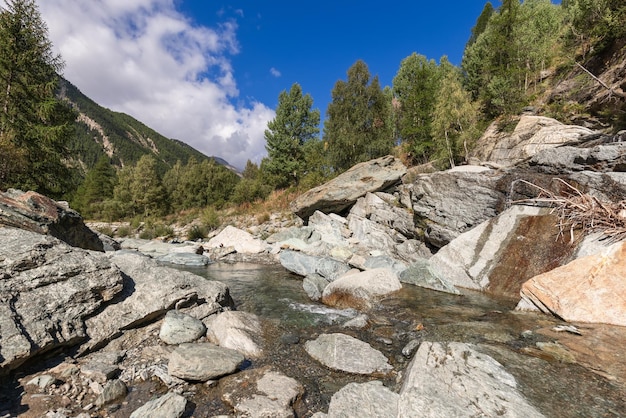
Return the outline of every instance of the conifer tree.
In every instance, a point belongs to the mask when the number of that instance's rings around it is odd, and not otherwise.
[[[332,100],[327,109],[327,116],[324,127],[324,140],[327,145],[327,152],[329,164],[336,173],[347,170],[355,164],[388,154],[393,146],[392,128],[389,124],[389,115],[390,107],[382,90],[377,75],[371,79],[368,67],[362,60],[358,60],[347,72],[348,77],[347,81],[338,80],[332,91]]]
[[[80,212],[85,217],[92,217],[99,218],[102,214],[102,204],[107,200],[112,198],[114,189],[116,182],[116,172],[109,159],[108,156],[103,156],[98,161],[94,167],[86,176],[84,181],[78,188],[71,205]]]
[[[279,95],[275,118],[268,123],[268,128],[265,132],[266,146],[268,157],[264,167],[277,183],[275,186],[280,188],[298,184],[306,168],[305,163],[304,146],[308,141],[315,140],[319,133],[320,113],[318,109],[312,110],[313,100],[309,94],[303,95],[300,84],[294,83],[289,92],[283,90]]]
[[[119,204],[123,216],[141,216],[145,218],[152,216],[160,216],[168,213],[167,200],[167,195],[157,170],[156,161],[153,156],[146,154],[140,158],[136,165],[124,167],[118,174],[118,183],[114,189],[114,199]]]
[[[74,114],[66,104],[59,101],[55,95],[59,73],[63,67],[61,57],[53,53],[46,26],[34,0],[5,0],[5,6],[0,11],[0,137],[4,146],[12,151],[11,156],[17,149],[19,158],[14,161],[8,159],[7,155],[0,156],[3,160],[0,166],[12,166],[2,171],[11,175],[2,187],[9,186],[31,189],[56,197],[68,191],[72,177],[63,161],[66,143],[73,133]]]
[[[399,70],[393,80],[393,92],[399,103],[399,134],[402,141],[405,145],[405,149],[411,156],[414,162],[428,162],[433,147],[431,130],[432,110],[436,99],[440,78],[438,66],[434,60],[428,60],[425,56],[414,53],[402,61]]]

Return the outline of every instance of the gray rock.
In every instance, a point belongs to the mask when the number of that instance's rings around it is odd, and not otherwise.
[[[396,275],[392,270],[384,269],[374,269],[356,273],[349,273],[330,283],[324,290],[322,296],[322,302],[327,305],[341,307],[361,308],[369,306],[379,298],[401,289],[402,285]]]
[[[227,286],[217,281],[210,281],[191,273],[169,268],[159,264],[154,260],[137,254],[116,252],[111,254],[111,262],[118,266],[128,278],[125,284],[124,297],[116,303],[111,305],[86,321],[87,329],[90,341],[81,347],[81,351],[89,350],[100,346],[119,335],[121,330],[135,327],[160,317],[180,303],[185,301],[189,304],[217,304],[223,306],[232,306],[233,302]]]
[[[320,238],[319,234],[315,234],[315,229],[309,226],[302,227],[291,227],[280,231],[269,236],[265,241],[270,244],[279,243],[293,239],[301,240],[305,243],[310,244],[311,242],[318,241]]]
[[[328,411],[325,416],[329,418],[358,417],[361,418],[396,418],[397,416],[399,395],[384,386],[381,381],[372,381],[364,383],[351,383],[345,386],[332,396]]]
[[[53,376],[46,374],[42,375],[40,375],[35,377],[27,382],[26,385],[30,385],[37,386],[41,389],[45,389],[54,383],[56,380]]]
[[[318,274],[312,274],[307,276],[303,280],[303,288],[311,300],[317,301],[321,300],[323,291],[326,286],[330,283],[330,281]]]
[[[244,360],[244,356],[238,352],[234,350],[217,346],[209,343],[188,343],[182,344],[171,353],[168,365],[168,372],[171,376],[190,381],[200,381],[204,382],[213,379],[226,375],[234,373],[239,367]]]
[[[187,314],[173,310],[167,312],[160,329],[159,336],[160,339],[167,344],[177,345],[175,344],[194,342],[206,334],[206,327],[202,321]]]
[[[0,226],[12,227],[40,234],[46,234],[57,238],[74,247],[103,252],[104,247],[97,234],[85,225],[79,213],[69,208],[66,202],[57,202],[43,195],[32,191],[24,192],[14,189],[9,189],[8,191],[0,194]]]
[[[188,253],[176,253],[171,253],[158,257],[157,260],[164,263],[168,263],[189,266],[205,266],[211,263],[210,258],[202,254]]]
[[[286,376],[267,367],[261,369],[246,371],[227,378],[219,383],[222,390],[222,399],[234,408],[236,416],[245,417],[261,417],[290,418],[296,415],[293,408],[304,394],[304,387],[294,379]]]
[[[172,392],[170,392],[165,395],[150,401],[133,412],[130,416],[130,418],[180,418],[185,411],[187,404],[187,400],[182,396]]]
[[[461,294],[448,279],[440,273],[430,264],[428,260],[418,260],[399,274],[399,278],[400,282],[414,285],[430,289],[453,294]]]
[[[473,345],[462,343],[443,343],[423,342],[407,369],[398,404],[398,417],[472,417],[476,416],[535,417],[544,416],[524,398],[517,389],[515,378],[506,371],[503,366],[491,357],[477,351]]]
[[[547,153],[564,144],[581,141],[585,137],[593,133],[590,129],[574,125],[566,125],[554,119],[541,116],[534,116],[526,115],[521,117],[512,133],[501,132],[498,127],[499,120],[493,123],[479,140],[475,149],[471,154],[472,157],[504,166],[511,166],[531,156],[540,156]]]
[[[305,277],[314,274],[318,274],[332,281],[351,269],[346,263],[327,257],[318,257],[292,251],[283,251],[280,255],[279,259],[282,266],[294,273]]]
[[[354,204],[358,198],[370,192],[384,191],[399,183],[401,178],[406,172],[406,167],[397,159],[391,156],[387,156],[370,161],[358,164],[334,179],[299,196],[290,206],[291,210],[302,219],[307,220],[314,212],[318,210],[324,213],[340,213]]]
[[[411,239],[418,238],[417,230],[414,223],[412,209],[411,207],[404,207],[402,203],[394,196],[387,193],[379,192],[377,193],[368,193],[357,201],[350,211],[351,214],[362,218],[366,218],[374,222],[388,227],[396,231],[406,238]]]
[[[309,218],[308,223],[309,227],[314,229],[316,233],[320,236],[320,240],[327,243],[332,246],[343,246],[347,245],[347,239],[351,234],[347,227],[347,220],[335,214],[328,215],[316,210]]]
[[[408,266],[403,262],[392,258],[392,257],[386,256],[368,257],[363,265],[364,269],[370,269],[385,268],[389,269],[393,271],[400,276],[403,271],[407,269]]]
[[[538,167],[545,171],[556,173],[568,173],[586,171],[608,172],[619,171],[619,167],[626,164],[626,143],[614,143],[612,144],[600,145],[590,148],[585,148],[569,146],[562,147],[546,150],[533,156],[529,161],[529,165]]]
[[[0,229],[0,312],[0,374],[13,370],[31,357],[62,346],[71,346],[86,340],[85,323],[88,317],[98,311],[123,290],[123,276],[104,254],[92,253],[71,246],[53,237],[19,229],[5,227]]]
[[[353,337],[339,333],[332,334],[322,334],[315,340],[305,342],[305,349],[310,356],[324,365],[332,369],[358,374],[372,374],[378,372],[388,372],[392,370],[392,366],[388,362],[387,358],[379,351],[373,348],[368,344]]]
[[[227,311],[208,317],[205,321],[207,328],[207,340],[222,347],[233,349],[249,357],[259,357],[262,353],[262,348],[258,345],[262,340],[262,331],[260,321],[256,315],[250,313],[239,311]]]
[[[461,233],[469,230],[495,215],[499,212],[498,208],[504,204],[505,196],[498,189],[498,183],[504,175],[500,172],[481,167],[481,171],[477,172],[454,170],[418,175],[414,182],[403,186],[412,198],[413,211],[416,217],[421,220],[427,242],[437,247],[442,247]]]
[[[126,396],[128,390],[124,382],[120,380],[116,379],[108,382],[104,387],[102,393],[97,397],[95,402],[98,407],[111,403],[116,400]]]
[[[343,327],[348,328],[353,328],[360,329],[365,328],[368,324],[368,316],[364,314],[361,314],[343,324]]]

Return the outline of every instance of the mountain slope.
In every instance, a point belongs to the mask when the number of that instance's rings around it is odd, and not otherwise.
[[[92,168],[101,156],[108,155],[111,159],[113,164],[119,167],[136,163],[144,154],[153,154],[157,160],[159,171],[164,172],[179,160],[184,164],[192,157],[199,161],[206,159],[213,159],[218,163],[232,169],[227,162],[220,158],[207,156],[181,141],[167,138],[127,114],[112,111],[101,106],[83,94],[80,90],[65,79],[60,80],[60,95],[71,103],[78,114],[75,125],[76,129],[76,135],[69,145],[70,153],[74,162],[85,172]]]

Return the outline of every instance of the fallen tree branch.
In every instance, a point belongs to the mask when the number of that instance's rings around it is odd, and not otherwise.
[[[576,65],[590,76],[606,89],[609,91],[610,95],[616,95],[623,98],[626,98],[626,94],[622,91],[617,91],[611,87],[601,80],[588,70],[582,65],[576,61],[575,62]]]

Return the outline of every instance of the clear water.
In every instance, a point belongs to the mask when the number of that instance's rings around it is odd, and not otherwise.
[[[369,319],[369,326],[361,330],[346,329],[343,324],[362,312],[332,309],[310,300],[302,289],[302,279],[278,266],[215,263],[207,268],[185,268],[210,280],[218,280],[228,285],[238,310],[254,313],[265,320],[264,348],[266,355],[250,367],[270,365],[301,382],[308,392],[297,409],[298,416],[308,416],[318,411],[326,411],[331,395],[349,382],[382,379],[392,390],[400,390],[401,373],[385,376],[363,377],[332,372],[310,358],[304,350],[304,342],[326,332],[342,332],[366,341],[385,354],[399,373],[411,360],[401,353],[409,341],[459,341],[477,344],[479,349],[495,358],[515,377],[524,396],[548,417],[626,417],[626,388],[623,384],[625,376],[607,376],[595,373],[565,357],[538,350],[537,343],[554,343],[556,338],[542,331],[563,323],[546,315],[513,312],[516,302],[493,298],[479,292],[469,292],[456,296],[408,285],[365,313]],[[612,326],[611,332],[626,341],[626,329]],[[221,412],[206,406],[197,410],[198,416]],[[626,347],[614,347],[617,352],[624,351]]]

